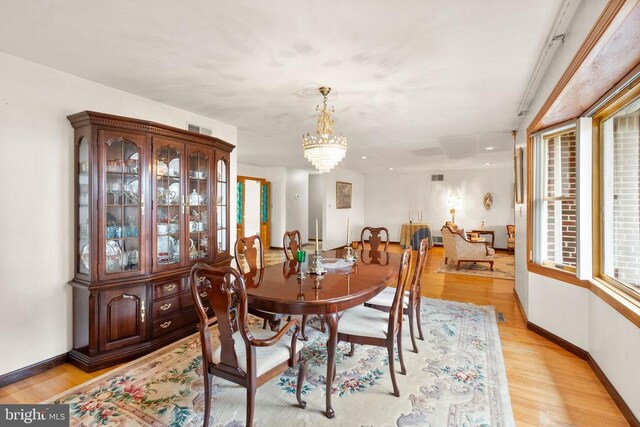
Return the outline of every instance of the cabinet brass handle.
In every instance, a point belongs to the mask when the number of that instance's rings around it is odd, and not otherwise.
[[[165,290],[167,291],[171,291],[175,289],[176,287],[176,285],[175,284],[171,284],[169,285],[165,285]]]
[[[208,307],[204,307],[204,311],[207,312],[208,312],[208,311],[210,307],[206,306]]]
[[[144,323],[145,321],[145,315],[146,311],[145,306],[145,302],[143,299],[141,302],[141,323]]]
[[[167,321],[163,323],[159,326],[164,329],[165,329],[171,325],[172,321]]]
[[[164,311],[165,311],[169,309],[172,305],[172,303],[167,303],[163,305],[159,308]]]
[[[196,279],[198,283],[203,283],[205,281],[205,277],[204,276],[200,276],[202,277],[199,277]]]
[[[207,297],[207,295],[208,295],[206,291],[204,291],[199,294],[201,297]]]

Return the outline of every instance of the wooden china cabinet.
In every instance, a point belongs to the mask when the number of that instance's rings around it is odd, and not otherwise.
[[[73,349],[69,354],[71,362],[87,371],[100,369],[147,353],[194,332],[198,318],[190,296],[188,278],[192,264],[203,261],[211,265],[230,265],[229,225],[230,205],[229,168],[230,154],[234,146],[219,139],[147,121],[85,111],[68,117],[74,129],[75,165],[75,274],[70,284],[73,288]]]

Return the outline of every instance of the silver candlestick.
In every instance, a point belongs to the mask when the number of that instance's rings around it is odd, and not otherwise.
[[[309,269],[309,274],[321,275],[325,274],[327,271],[322,265],[321,261],[323,259],[321,254],[320,251],[315,251],[315,255],[313,260]]]
[[[348,261],[354,261],[355,259],[353,250],[349,242],[347,242],[347,243],[344,250],[345,252],[344,259]]]

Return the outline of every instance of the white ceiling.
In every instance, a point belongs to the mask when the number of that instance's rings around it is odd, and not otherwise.
[[[238,160],[246,164],[310,168],[301,151],[301,135],[315,130],[316,106],[321,100],[316,88],[326,84],[334,89],[328,100],[335,106],[335,129],[348,137],[349,150],[341,166],[364,173],[393,166],[395,170],[440,169],[509,165],[513,156],[510,132],[518,122],[516,113],[533,68],[561,3],[557,0],[523,0],[311,1],[111,0],[102,2],[85,0],[45,1],[0,0],[0,50],[103,84],[236,125],[239,130]]]

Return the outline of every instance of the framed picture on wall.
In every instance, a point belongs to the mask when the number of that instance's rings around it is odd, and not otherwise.
[[[523,149],[519,147],[516,151],[514,160],[515,184],[515,189],[514,193],[515,199],[515,204],[520,204],[524,203],[524,198],[523,175]]]
[[[344,209],[351,208],[352,192],[352,183],[342,182],[336,181],[336,209]]]

